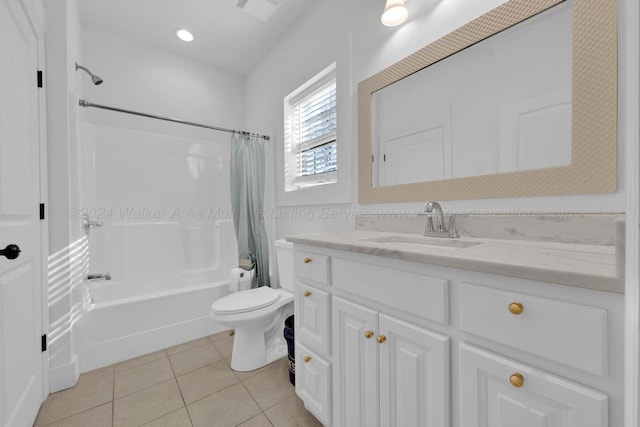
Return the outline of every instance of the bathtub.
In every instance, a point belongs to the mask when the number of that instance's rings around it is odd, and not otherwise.
[[[209,283],[153,293],[127,295],[127,291],[132,288],[126,283],[117,283],[102,282],[98,284],[89,284],[85,312],[77,324],[78,353],[80,357],[80,371],[85,372],[205,336],[223,331],[225,328],[213,321],[209,316],[210,305],[216,300],[228,294],[228,282]]]
[[[125,262],[121,259],[101,260],[114,266],[116,273],[111,280],[85,281],[83,312],[74,326],[74,337],[80,365],[80,372],[86,372],[198,338],[221,332],[226,329],[209,318],[210,307],[213,302],[229,293],[228,278],[230,264],[235,257],[233,245],[221,243],[225,237],[225,226],[218,225],[211,237],[211,244],[220,249],[208,251],[219,255],[210,257],[208,268],[195,268],[203,265],[195,265],[193,259],[184,259],[185,252],[178,244],[168,246],[167,242],[179,240],[184,231],[179,225],[167,223],[152,223],[113,227],[109,240],[123,242],[122,235],[135,239],[141,259],[136,259],[130,250]],[[112,246],[107,252],[117,257],[126,254],[126,250],[114,251]],[[172,247],[171,262],[167,261],[167,247]],[[94,247],[98,247],[108,243],[96,241]],[[201,230],[200,234],[206,238],[207,233]]]

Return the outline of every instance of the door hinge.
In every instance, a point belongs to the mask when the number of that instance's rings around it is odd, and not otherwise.
[[[45,334],[41,336],[41,351],[44,352],[47,350],[47,335]]]
[[[383,157],[383,162],[386,162],[386,154],[384,154]]]
[[[38,70],[37,73],[37,86],[38,88],[42,88],[43,86],[43,72],[42,70]]]
[[[40,220],[44,220],[45,218],[45,205],[44,203],[40,203],[39,208],[39,214]]]
[[[371,158],[371,162],[374,163],[374,155],[372,155]]]

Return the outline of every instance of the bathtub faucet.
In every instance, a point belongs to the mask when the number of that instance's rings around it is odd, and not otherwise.
[[[103,223],[99,221],[92,221],[87,214],[83,214],[82,217],[82,221],[83,227],[87,235],[88,235],[91,229],[94,228],[102,227]]]
[[[111,280],[111,277],[109,273],[107,272],[108,273],[100,274],[88,274],[86,278],[86,279],[90,281],[105,280]]]

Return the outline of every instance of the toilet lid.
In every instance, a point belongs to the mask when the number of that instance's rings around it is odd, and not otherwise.
[[[229,314],[246,312],[263,308],[272,304],[278,300],[280,296],[279,292],[267,286],[257,288],[243,291],[231,294],[216,301],[212,305],[212,311],[219,313]]]

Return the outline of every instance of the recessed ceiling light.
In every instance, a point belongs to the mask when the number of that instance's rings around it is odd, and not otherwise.
[[[184,29],[181,29],[176,31],[176,36],[180,39],[186,42],[190,42],[193,41],[194,37],[188,30]]]

